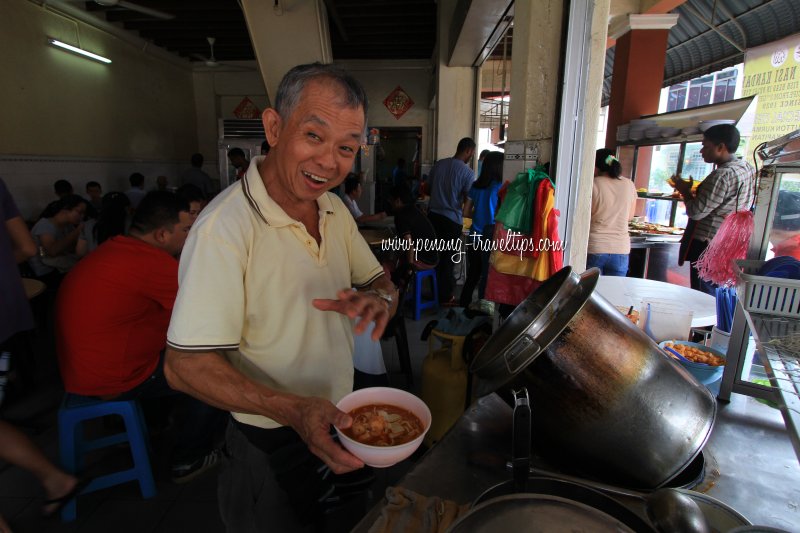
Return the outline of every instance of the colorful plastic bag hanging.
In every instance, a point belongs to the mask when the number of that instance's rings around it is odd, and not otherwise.
[[[700,278],[721,287],[730,287],[736,285],[736,279],[733,267],[735,260],[745,258],[754,227],[754,217],[750,211],[738,211],[727,216],[709,245],[702,253],[695,264]]]
[[[529,169],[525,172],[519,173],[508,189],[505,197],[495,217],[495,221],[500,221],[508,229],[525,234],[531,234],[532,222],[533,201],[535,197],[535,189],[533,185],[534,169]]]

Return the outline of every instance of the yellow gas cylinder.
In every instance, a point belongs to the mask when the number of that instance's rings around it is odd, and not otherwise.
[[[462,356],[465,337],[451,335],[432,329],[429,339],[429,352],[422,364],[422,398],[432,413],[432,423],[424,441],[429,447],[438,441],[463,413],[465,404],[468,370]]]

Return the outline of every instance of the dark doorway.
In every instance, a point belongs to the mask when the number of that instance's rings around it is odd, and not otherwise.
[[[405,161],[404,170],[409,179],[413,177],[419,178],[419,164],[421,145],[421,127],[380,127],[380,148],[377,152],[375,164],[376,198],[375,210],[380,212],[385,206],[389,192],[393,184],[393,172],[398,163],[398,158]]]

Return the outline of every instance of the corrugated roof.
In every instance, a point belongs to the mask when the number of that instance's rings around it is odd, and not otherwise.
[[[670,30],[664,76],[664,86],[670,85],[695,78],[739,63],[744,60],[744,51],[800,32],[800,0],[689,0],[672,11],[680,15],[677,24]],[[603,105],[607,105],[609,100],[614,59],[615,46],[606,52],[605,73],[603,88]],[[703,19],[710,22],[729,39],[728,41],[708,25]]]

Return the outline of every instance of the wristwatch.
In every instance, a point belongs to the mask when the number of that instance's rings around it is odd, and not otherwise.
[[[390,308],[394,300],[393,292],[389,292],[379,288],[374,288],[376,289],[371,289],[364,291],[366,295],[367,294],[373,294],[386,301]]]

